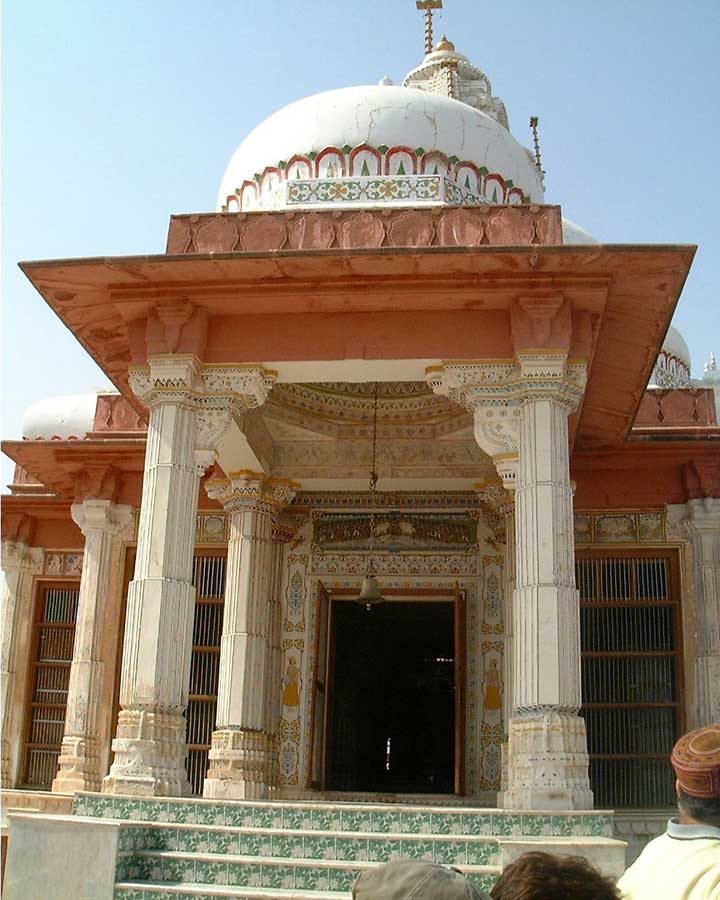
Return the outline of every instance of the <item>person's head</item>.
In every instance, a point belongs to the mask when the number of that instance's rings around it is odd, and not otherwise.
[[[674,746],[671,756],[671,761],[676,777],[676,787],[678,799],[678,807],[682,818],[694,822],[720,827],[720,722],[697,729],[681,737]]]
[[[542,852],[531,852],[525,854],[505,868],[491,891],[491,900],[620,900],[621,895],[612,880],[604,876],[582,857],[558,857]]]
[[[474,887],[458,870],[432,863],[407,860],[400,860],[369,869],[362,873],[356,881],[352,891],[353,900],[489,900],[488,895]]]

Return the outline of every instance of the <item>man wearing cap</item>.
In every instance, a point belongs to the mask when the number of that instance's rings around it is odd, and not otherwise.
[[[435,864],[417,861],[399,860],[363,872],[356,881],[352,891],[353,900],[490,900],[487,894],[474,888],[461,872],[456,869]]]
[[[618,886],[628,900],[720,900],[720,723],[694,730],[680,739],[672,750],[671,761],[676,777],[679,816],[669,821],[666,833],[650,842],[636,861],[619,880]]]

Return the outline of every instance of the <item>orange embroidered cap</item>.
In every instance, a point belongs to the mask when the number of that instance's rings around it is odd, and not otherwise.
[[[692,731],[680,738],[674,746],[671,756],[671,761],[681,790],[687,795],[700,798],[720,798],[720,723],[716,723]]]

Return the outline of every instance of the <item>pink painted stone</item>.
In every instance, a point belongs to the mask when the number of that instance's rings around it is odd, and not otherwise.
[[[384,226],[378,217],[366,212],[362,212],[352,216],[343,223],[339,230],[338,240],[340,245],[346,249],[369,248],[376,248],[382,245],[385,234]]]
[[[535,235],[535,229],[533,221],[528,216],[518,215],[515,209],[509,207],[504,209],[500,209],[489,216],[485,226],[489,243],[493,245],[520,245],[531,244]]]
[[[390,243],[394,246],[401,247],[413,247],[428,246],[432,243],[433,235],[433,223],[428,217],[417,211],[408,211],[395,218],[390,224],[388,230]]]
[[[310,213],[301,217],[291,226],[289,240],[290,246],[294,249],[328,249],[335,243],[335,229],[333,223],[326,218],[315,213]]]
[[[172,222],[168,237],[166,252],[171,255],[190,252],[192,234],[189,225],[186,221]]]
[[[438,227],[438,233],[439,243],[443,246],[476,246],[481,242],[484,231],[484,226],[478,215],[463,209],[458,209],[442,215]]]
[[[195,232],[194,241],[196,251],[201,253],[220,252],[230,252],[236,247],[238,240],[237,228],[234,220],[230,217],[218,215],[214,217],[209,221],[199,226]]]
[[[253,216],[248,219],[242,234],[242,248],[251,252],[258,252],[280,250],[287,240],[286,228],[283,222],[276,218],[266,217],[262,216]]]

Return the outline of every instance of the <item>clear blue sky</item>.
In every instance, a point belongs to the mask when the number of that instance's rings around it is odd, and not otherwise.
[[[275,0],[208,0],[203,4],[186,0],[7,0],[3,5],[3,437],[20,437],[23,409],[47,395],[88,391],[108,382],[17,269],[17,260],[163,252],[170,213],[212,211],[225,165],[244,136],[267,115],[295,99],[333,87],[376,82],[387,73],[398,82],[422,57],[422,22],[413,0],[369,0],[357,5],[321,0],[309,4]],[[447,0],[436,25],[487,74],[508,108],[512,132],[527,146],[529,115],[539,114],[548,202],[561,203],[564,213],[606,242],[696,242],[700,248],[675,318],[691,349],[696,377],[712,349],[720,355],[720,198],[716,171],[720,142],[720,2],[710,0],[681,4],[660,0],[604,0],[600,2]],[[3,460],[3,482],[8,482],[13,468]]]

